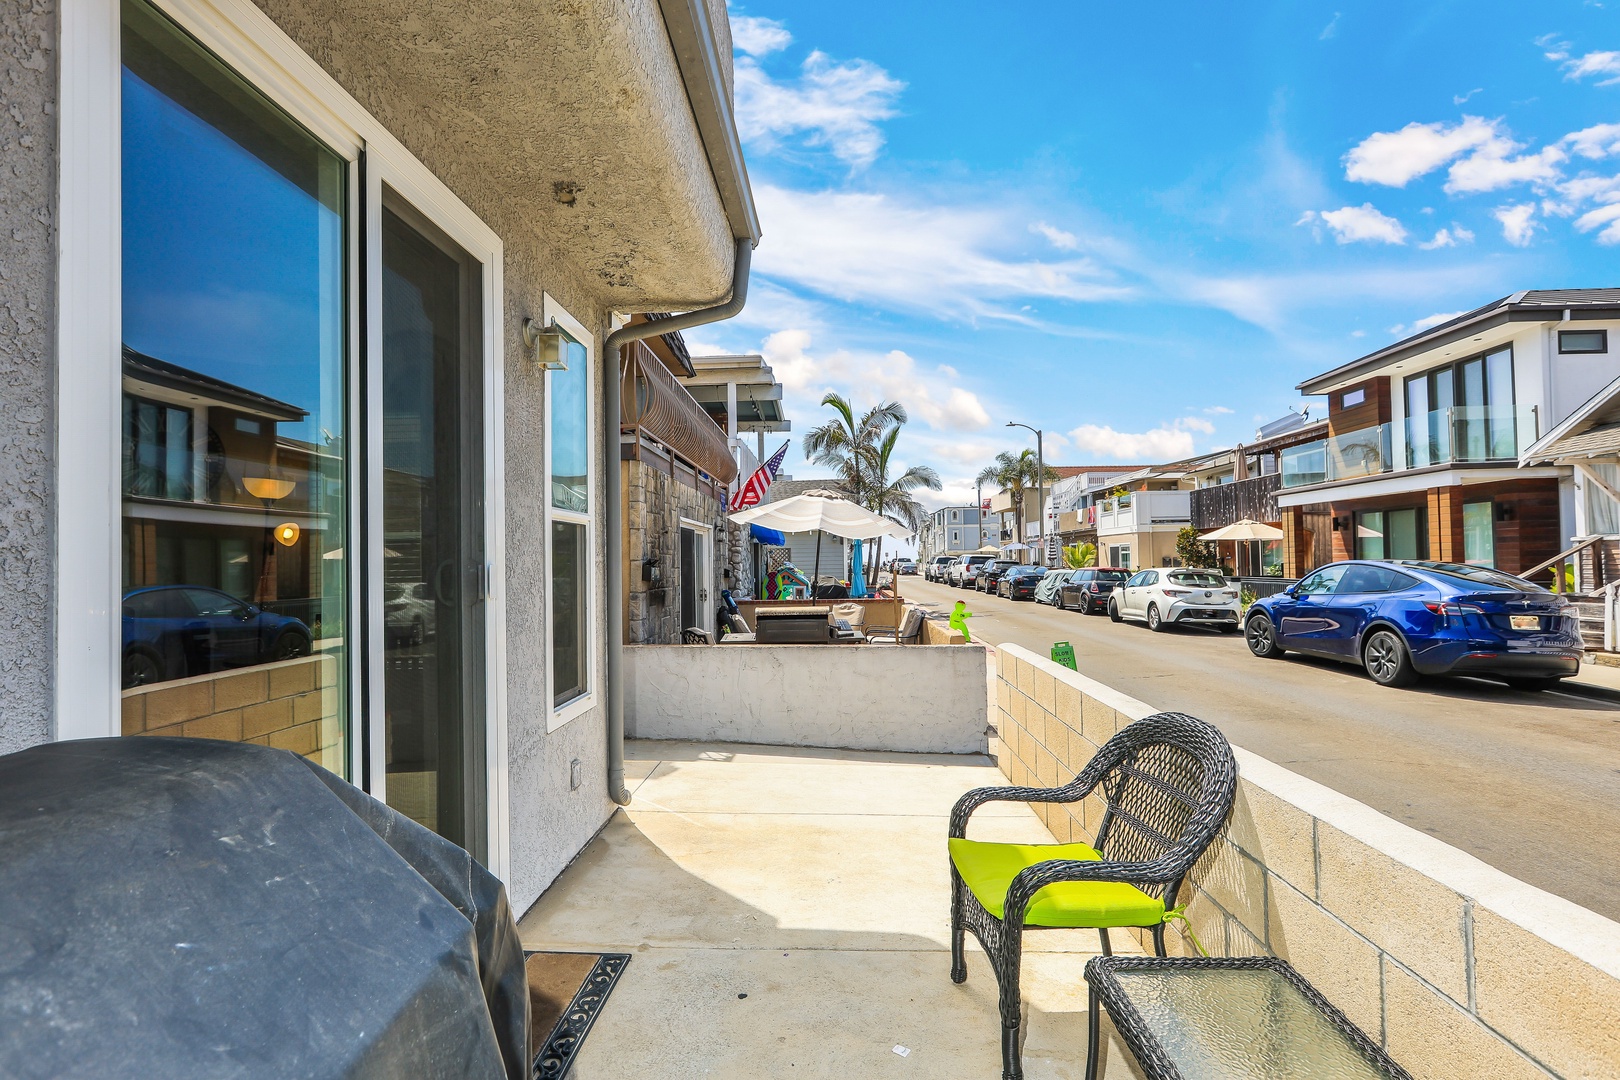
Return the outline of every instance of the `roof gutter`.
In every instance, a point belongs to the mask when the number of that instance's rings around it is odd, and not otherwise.
[[[735,237],[758,243],[761,231],[734,118],[731,95],[725,76],[716,37],[705,0],[659,0],[659,4],[715,182]]]

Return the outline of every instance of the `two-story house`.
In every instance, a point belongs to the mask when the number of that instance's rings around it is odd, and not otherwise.
[[[1434,559],[1492,566],[1514,573],[1533,569],[1566,548],[1575,530],[1573,477],[1567,465],[1520,464],[1520,456],[1620,374],[1614,334],[1620,327],[1620,289],[1519,291],[1307,380],[1298,389],[1328,398],[1326,437],[1285,450],[1276,500],[1282,516],[1285,575],[1295,577],[1332,558]]]
[[[999,527],[982,520],[984,516],[979,508],[971,505],[952,505],[939,508],[929,515],[919,533],[919,558],[925,560],[937,555],[959,555],[975,551],[984,546],[996,544],[999,537]]]

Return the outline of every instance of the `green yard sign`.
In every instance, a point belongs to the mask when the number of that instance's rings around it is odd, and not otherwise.
[[[1050,657],[1052,661],[1067,667],[1072,670],[1077,670],[1074,649],[1070,642],[1066,641],[1056,642],[1052,647]]]

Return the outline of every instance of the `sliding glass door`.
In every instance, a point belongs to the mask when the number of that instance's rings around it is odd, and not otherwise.
[[[416,821],[483,857],[485,816],[483,790],[485,560],[483,535],[481,265],[410,207],[385,197],[381,231],[381,361],[383,658],[382,715],[386,745],[386,802]]]

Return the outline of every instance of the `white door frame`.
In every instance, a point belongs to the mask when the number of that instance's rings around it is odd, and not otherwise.
[[[699,596],[694,600],[697,613],[697,626],[713,635],[716,631],[714,613],[718,598],[713,595],[703,598],[702,591],[713,591],[715,566],[714,557],[714,526],[681,516],[677,527],[694,530],[700,554],[698,560],[701,573],[698,577]]]

